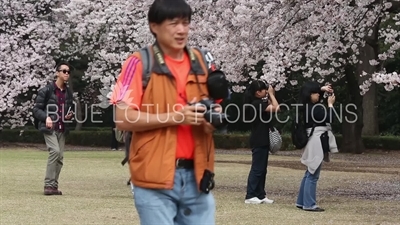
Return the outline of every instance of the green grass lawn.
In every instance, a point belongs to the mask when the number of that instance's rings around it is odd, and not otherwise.
[[[217,208],[216,219],[218,224],[253,225],[276,224],[282,225],[319,224],[323,225],[330,224],[400,224],[400,175],[400,153],[365,154],[357,156],[341,154],[332,157],[332,162],[323,166],[317,193],[319,205],[327,210],[322,213],[307,212],[297,209],[294,205],[300,181],[305,169],[299,162],[299,152],[292,154],[282,153],[270,156],[266,188],[268,197],[275,200],[275,204],[255,205],[244,205],[247,176],[249,171],[250,154],[233,154],[223,150],[217,154],[216,173],[216,187],[213,193],[216,199]],[[120,162],[125,154],[121,151],[66,151],[64,165],[60,178],[60,188],[63,192],[63,196],[43,196],[43,185],[47,156],[47,151],[25,148],[18,149],[0,148],[0,178],[1,182],[0,193],[0,225],[33,224],[139,224],[138,216],[136,212],[130,190],[126,183],[129,176],[127,166],[123,167]]]

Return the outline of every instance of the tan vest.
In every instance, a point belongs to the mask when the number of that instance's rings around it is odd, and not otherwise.
[[[161,189],[172,189],[174,184],[174,179],[176,164],[177,126],[172,126],[159,129],[142,132],[134,132],[130,147],[130,153],[129,164],[131,175],[131,179],[134,185],[144,188]],[[158,74],[153,72],[143,95],[142,102],[141,112],[152,113],[150,114],[173,112],[173,106],[177,103],[176,89],[173,83],[168,76]],[[198,188],[205,169],[214,170],[214,144],[213,135],[204,133],[203,126],[192,126],[193,135],[195,143],[194,158],[196,180]],[[201,53],[195,49],[191,49],[200,63],[202,75],[197,75],[199,86],[197,83],[195,76],[192,71],[188,76],[186,88],[187,99],[201,99],[201,94],[208,94],[206,83],[208,75],[205,63],[203,62]],[[140,59],[140,53],[133,54]]]

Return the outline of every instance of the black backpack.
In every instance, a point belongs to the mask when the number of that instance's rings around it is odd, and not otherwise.
[[[292,143],[296,148],[297,149],[302,149],[307,145],[309,138],[310,137],[311,137],[313,133],[315,128],[315,124],[314,123],[311,131],[309,135],[307,133],[303,118],[300,114],[300,118],[294,118],[292,122],[292,134],[291,132]]]

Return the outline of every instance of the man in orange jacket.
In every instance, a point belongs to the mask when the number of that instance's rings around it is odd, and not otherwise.
[[[135,51],[124,63],[113,92],[111,101],[116,107],[116,125],[119,130],[132,131],[134,136],[130,144],[129,161],[131,180],[135,189],[135,206],[137,210],[142,224],[161,224],[165,225],[190,224],[204,224],[211,225],[215,224],[215,203],[214,198],[210,191],[213,187],[214,155],[214,142],[212,133],[215,129],[204,117],[205,107],[191,104],[208,97],[209,93],[207,83],[209,71],[200,51],[186,47],[192,10],[185,0],[155,0],[149,9],[148,16],[150,30],[156,39],[155,44],[151,47],[154,64],[151,68],[150,78],[144,88],[142,55]]]

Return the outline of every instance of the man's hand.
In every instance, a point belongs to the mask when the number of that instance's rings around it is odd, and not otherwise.
[[[65,117],[66,120],[68,120],[72,119],[73,115],[73,112],[69,112]]]
[[[50,129],[53,128],[53,122],[51,118],[49,117],[47,117],[46,120],[46,128]]]
[[[199,105],[185,105],[179,112],[174,115],[174,120],[180,124],[185,125],[199,125],[203,123],[204,121],[204,115],[205,109],[203,106]]]

